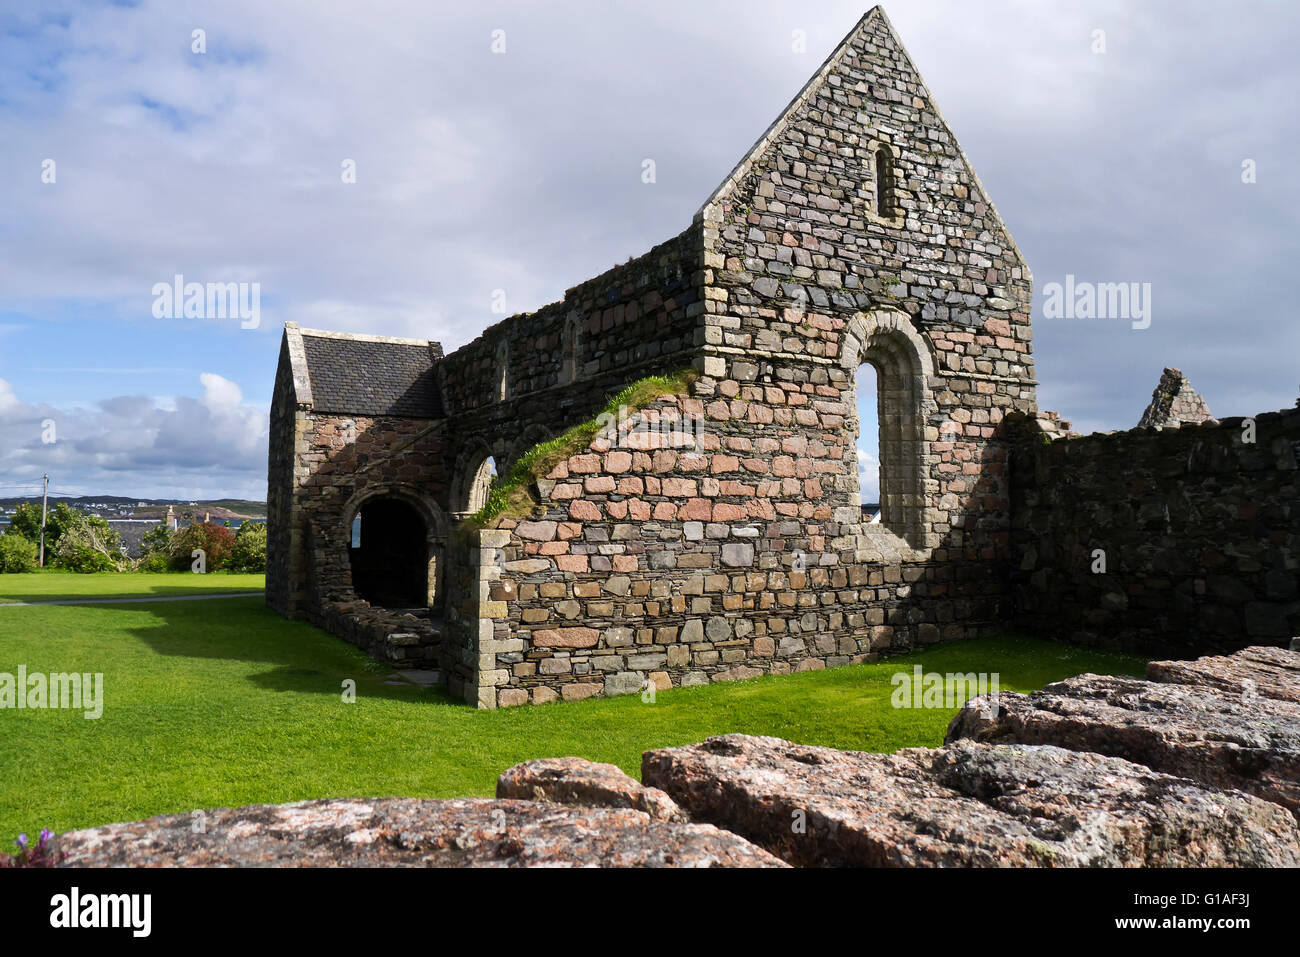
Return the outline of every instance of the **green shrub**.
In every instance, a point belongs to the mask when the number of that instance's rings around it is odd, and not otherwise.
[[[117,570],[117,564],[110,557],[72,540],[74,536],[65,535],[57,547],[52,564],[69,571],[86,574],[113,571]]]
[[[38,566],[38,545],[19,534],[12,531],[0,537],[0,573],[18,573],[35,571]]]
[[[120,536],[105,520],[96,516],[86,516],[78,512],[72,512],[74,518],[66,524],[52,549],[47,542],[47,556],[52,556],[52,562],[55,566],[79,573],[91,573],[120,570],[126,561],[120,550]]]
[[[205,566],[208,573],[226,567],[235,539],[234,533],[227,527],[210,522],[192,524],[179,529],[172,534],[168,553],[171,567],[176,570],[185,571],[192,570],[194,561],[193,552],[202,549],[206,555]]]
[[[147,556],[156,553],[164,553],[168,551],[171,541],[172,531],[164,522],[145,532],[142,538],[142,553]]]
[[[146,553],[135,568],[138,572],[161,573],[172,570],[168,552],[164,550],[157,550]]]
[[[245,521],[238,529],[231,551],[228,566],[230,571],[253,573],[264,572],[266,567],[267,528],[265,523]]]

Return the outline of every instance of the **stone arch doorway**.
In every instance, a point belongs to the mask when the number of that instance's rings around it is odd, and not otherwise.
[[[375,606],[401,610],[440,609],[443,598],[441,584],[442,561],[446,540],[446,523],[436,506],[402,490],[384,489],[372,491],[351,504],[345,514],[345,529],[348,539],[348,553],[354,594]]]

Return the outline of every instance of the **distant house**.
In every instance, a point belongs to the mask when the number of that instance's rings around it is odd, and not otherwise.
[[[132,519],[107,519],[109,524],[118,534],[121,540],[121,547],[123,554],[131,558],[139,558],[143,553],[143,537],[146,532],[158,526],[158,522],[154,520]]]

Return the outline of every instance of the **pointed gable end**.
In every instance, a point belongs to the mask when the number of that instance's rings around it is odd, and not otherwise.
[[[771,199],[784,203],[804,201],[825,216],[827,226],[849,230],[879,228],[909,235],[900,238],[939,243],[956,218],[966,234],[981,237],[995,266],[1003,250],[1014,270],[995,277],[1000,285],[1031,281],[1026,263],[881,7],[876,6],[866,13],[782,113],[697,212],[696,220],[714,228],[739,222],[755,208],[767,208]]]

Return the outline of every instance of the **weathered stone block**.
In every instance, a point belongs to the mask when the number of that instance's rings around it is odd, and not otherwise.
[[[531,637],[533,645],[537,647],[581,648],[596,646],[600,634],[596,629],[587,627],[565,627],[556,629],[542,629],[534,630]]]
[[[637,693],[641,691],[644,685],[644,676],[638,673],[629,671],[607,676],[604,681],[604,694],[608,697]]]
[[[846,752],[742,735],[726,735],[691,747],[649,751],[643,756],[642,777],[645,784],[664,790],[695,819],[712,822],[745,836],[788,861],[803,866],[1115,867],[1120,866],[1291,866],[1300,861],[1300,829],[1280,807],[1243,794],[1215,791],[1120,759],[1044,746],[987,746],[963,741],[941,749],[907,749],[892,755]]]

